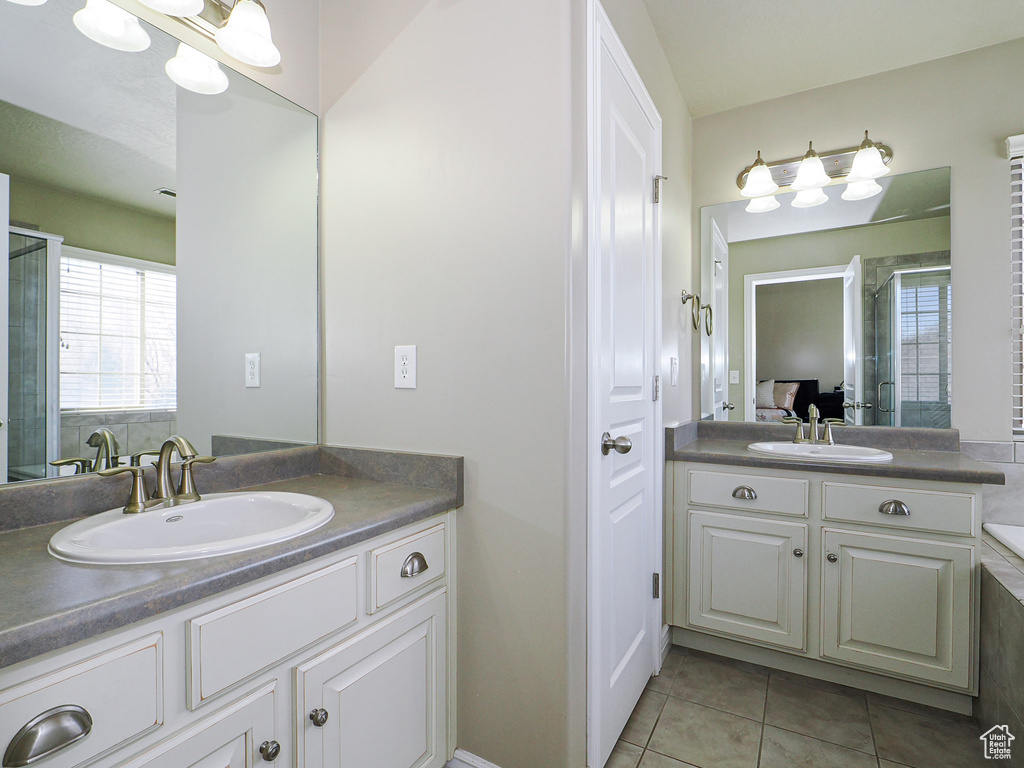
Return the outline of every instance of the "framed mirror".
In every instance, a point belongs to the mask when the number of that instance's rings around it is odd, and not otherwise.
[[[111,49],[85,36],[72,19],[84,4],[78,0],[50,0],[39,7],[0,2],[0,220],[6,228],[0,270],[0,313],[8,317],[8,333],[0,341],[0,419],[0,477],[8,481],[39,479],[137,461],[146,465],[169,434],[183,434],[203,453],[236,453],[271,445],[318,441],[318,124],[315,116],[221,64],[222,93],[198,93],[175,84],[167,74],[166,63],[182,53],[177,39],[140,21],[148,45],[138,52]]]
[[[711,307],[715,321],[710,330],[702,326],[701,407],[703,419],[772,422],[795,416],[806,420],[812,403],[824,418],[842,418],[847,424],[946,428],[950,426],[952,296],[951,292],[949,168],[941,168],[880,178],[882,192],[867,200],[843,201],[834,187],[826,187],[829,202],[808,209],[791,206],[795,193],[778,194],[780,208],[764,213],[748,213],[746,200],[706,207],[701,210],[702,244],[702,303]]]

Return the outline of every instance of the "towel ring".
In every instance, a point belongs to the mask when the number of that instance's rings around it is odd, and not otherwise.
[[[683,289],[681,296],[682,303],[685,305],[688,301],[693,301],[691,318],[693,327],[695,331],[700,329],[701,313],[702,304],[699,294],[691,294]]]
[[[711,305],[705,305],[704,308],[706,311],[704,321],[705,330],[708,337],[711,337],[713,333],[713,311]]]

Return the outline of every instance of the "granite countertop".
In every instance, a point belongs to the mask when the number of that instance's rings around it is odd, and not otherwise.
[[[447,491],[334,475],[315,474],[252,487],[262,490],[301,492],[328,499],[336,509],[333,519],[321,528],[287,542],[229,556],[160,564],[111,566],[73,564],[56,559],[47,552],[48,539],[68,522],[64,521],[0,533],[0,668],[13,664],[245,584],[462,505],[461,496],[456,490]]]
[[[938,450],[920,450],[887,448],[893,455],[892,462],[863,464],[787,459],[755,454],[747,449],[750,440],[736,440],[699,438],[683,446],[670,446],[665,457],[669,460],[731,465],[765,469],[788,470],[964,483],[1004,485],[1005,481],[1003,473],[988,465],[965,456],[958,451]]]

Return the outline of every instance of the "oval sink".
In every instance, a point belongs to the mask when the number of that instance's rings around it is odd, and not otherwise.
[[[799,460],[861,463],[884,462],[892,460],[893,456],[890,452],[878,449],[858,446],[781,442],[756,442],[748,445],[748,450],[757,453],[779,457]]]
[[[303,494],[276,492],[206,494],[200,501],[166,507],[158,506],[138,514],[126,515],[119,509],[103,512],[74,523],[60,530],[49,541],[49,552],[56,557],[73,562],[107,564],[141,564],[179,561],[231,554],[286,541],[316,529],[328,522],[334,515],[334,507],[324,499]]]

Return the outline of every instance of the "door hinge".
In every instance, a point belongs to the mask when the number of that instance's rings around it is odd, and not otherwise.
[[[661,182],[668,179],[668,177],[661,175],[655,175],[653,182],[653,203],[658,204],[660,200]]]
[[[653,598],[657,599],[660,598],[660,573],[653,573]]]
[[[652,400],[655,402],[659,400],[660,394],[660,376],[656,374],[653,378],[652,396]]]

